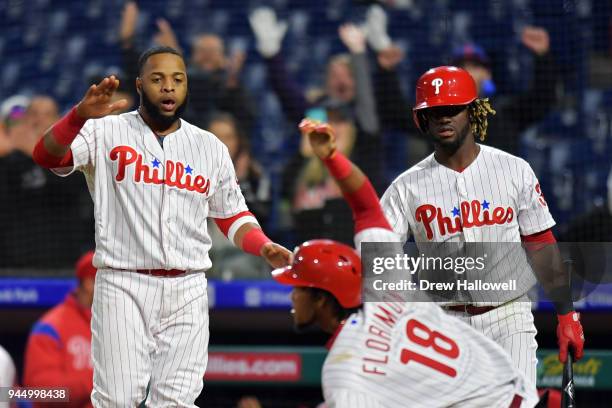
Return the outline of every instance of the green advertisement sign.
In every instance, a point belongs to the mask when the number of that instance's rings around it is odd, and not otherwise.
[[[585,351],[584,357],[573,365],[574,381],[576,388],[600,390],[607,389],[612,389],[612,351],[607,350],[595,351]],[[537,382],[539,387],[553,387],[560,388],[562,380],[563,366],[558,359],[558,350],[538,350]]]

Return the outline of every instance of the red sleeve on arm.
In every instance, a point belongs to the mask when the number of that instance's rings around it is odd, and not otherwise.
[[[90,379],[85,379],[71,375],[63,369],[64,363],[64,356],[62,353],[62,348],[58,340],[50,336],[42,334],[31,335],[26,349],[24,366],[23,385],[29,387],[68,387],[70,391],[70,399],[71,403],[82,402],[84,405],[90,398],[90,394],[93,387],[93,377]]]
[[[35,163],[36,163],[40,166],[48,169],[65,167],[69,167],[73,166],[73,158],[71,149],[68,151],[64,157],[57,157],[50,154],[47,150],[44,145],[44,138],[41,138],[36,145],[34,149],[32,157]]]
[[[535,243],[556,243],[556,240],[551,230],[552,229],[548,229],[543,231],[533,234],[526,236],[521,236],[521,240],[524,242]]]
[[[346,156],[336,150],[331,156],[323,161],[324,164],[327,168],[332,176],[333,177],[338,180],[342,180],[346,178],[351,174],[352,168],[352,163]]]
[[[243,217],[248,216],[253,216],[252,212],[247,211],[243,211],[231,217],[223,219],[221,218],[213,218],[214,221],[223,234],[227,237],[230,228],[234,222]]]
[[[258,223],[255,217],[250,211],[244,211],[231,217],[223,219],[219,218],[213,218],[216,224],[223,233],[230,241],[234,242],[234,235],[241,226],[248,223]],[[256,256],[260,256],[262,246],[271,241],[259,227],[254,227],[242,237],[242,250]]]
[[[368,179],[366,179],[362,186],[352,193],[344,195],[352,210],[356,233],[368,228],[380,228],[392,230],[380,206],[378,197],[372,185]]]
[[[546,230],[533,234],[526,236],[521,236],[522,242],[526,244],[526,248],[530,250],[538,250],[542,248],[548,244],[553,244],[557,242],[550,228]]]
[[[355,234],[363,230],[369,228],[380,228],[392,230],[383,212],[379,202],[379,198],[370,181],[366,177],[362,185],[353,192],[343,194],[346,200],[352,209],[355,226]],[[335,179],[340,181],[348,178],[351,174],[353,167],[352,162],[345,156],[341,153],[336,151],[331,157],[323,161],[330,173]]]

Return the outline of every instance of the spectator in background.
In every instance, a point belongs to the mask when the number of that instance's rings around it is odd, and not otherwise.
[[[91,357],[91,306],[93,301],[96,270],[92,262],[94,252],[87,252],[76,263],[76,276],[79,284],[74,291],[67,295],[64,301],[47,312],[33,327],[27,343],[25,354],[23,384],[27,387],[65,387],[69,389],[70,402],[61,405],[67,407],[92,407],[90,396],[93,389],[93,371]],[[49,403],[40,403],[33,406],[47,407]]]
[[[476,82],[480,97],[496,98],[493,102],[497,112],[496,119],[490,123],[487,139],[485,143],[515,155],[519,153],[520,133],[530,126],[543,119],[553,108],[556,100],[556,89],[559,71],[550,52],[550,39],[547,31],[543,28],[527,26],[523,30],[521,36],[522,44],[532,52],[534,57],[534,70],[529,89],[522,94],[497,97],[491,69],[491,61],[483,48],[475,44],[466,44],[453,50],[451,64],[463,68],[470,73]],[[402,51],[392,44],[387,31],[387,19],[384,10],[379,6],[372,6],[368,12],[365,27],[369,44],[377,53],[378,68],[375,79],[376,95],[381,121],[386,127],[415,134],[412,119],[412,98],[407,99],[402,92],[397,68],[403,57]]]
[[[387,31],[387,16],[383,8],[379,5],[372,5],[368,9],[363,27],[369,45],[376,54],[377,68],[374,72],[374,87],[379,117],[382,129],[385,134],[387,143],[391,144],[391,149],[387,150],[388,168],[393,178],[400,172],[418,162],[431,151],[431,141],[423,136],[414,126],[413,121],[407,118],[412,118],[412,106],[405,98],[401,84],[401,77],[399,73],[399,65],[404,59],[404,51],[393,43]],[[409,136],[405,139],[401,139],[397,136]]]
[[[497,97],[490,64],[490,60],[484,49],[475,44],[466,44],[453,50],[453,57],[452,64],[463,68],[470,73],[476,82],[480,96],[484,97],[495,98],[493,102],[497,112],[496,120],[491,122],[486,143],[490,145],[515,155],[519,154],[520,140],[519,135],[527,128],[541,120],[551,111],[556,101],[556,89],[558,82],[559,70],[550,52],[550,41],[548,32],[544,29],[539,27],[525,27],[521,34],[522,44],[532,52],[534,60],[534,70],[530,85],[526,91],[520,94]]]
[[[266,62],[269,82],[280,101],[287,120],[296,123],[306,116],[310,108],[323,108],[327,105],[343,106],[343,110],[348,109],[356,130],[354,148],[352,158],[370,177],[377,188],[382,188],[379,124],[371,78],[367,60],[365,35],[362,30],[352,24],[343,25],[339,29],[340,38],[350,53],[331,57],[326,68],[325,90],[324,94],[312,101],[308,101],[304,90],[289,74],[280,50],[287,27],[287,23],[278,21],[274,11],[266,7],[261,7],[254,10],[249,17],[250,23],[256,39],[257,49]]]
[[[366,40],[362,31],[354,25],[348,24],[339,27],[339,36],[351,54],[333,57],[328,67],[327,82],[328,94],[317,101],[304,116],[331,122],[338,131],[340,150],[354,158],[369,176],[381,187],[380,166],[380,144],[379,125],[366,53]],[[283,172],[282,195],[292,216],[297,237],[300,242],[316,236],[330,238],[343,242],[352,242],[353,223],[340,192],[322,165],[313,155],[307,139],[302,137],[301,150],[290,161]],[[270,70],[269,77],[281,100],[288,118],[299,118],[308,106],[302,92],[293,83],[287,74],[279,54],[280,44],[278,33],[283,34],[285,23],[278,23],[272,9],[257,9],[250,18],[258,43],[258,48],[263,55],[272,55],[267,62]],[[276,32],[274,49],[270,49],[267,31]]]
[[[34,147],[39,137],[59,118],[59,109],[56,102],[52,97],[44,95],[37,95],[31,99],[25,111],[22,119],[10,127],[9,133],[9,138],[14,149],[30,157]]]
[[[333,56],[329,59],[325,73],[325,82],[323,94],[312,100],[308,100],[305,90],[289,74],[281,50],[282,44],[287,28],[287,22],[279,21],[273,9],[266,7],[261,7],[254,10],[249,17],[250,24],[256,40],[256,48],[266,63],[269,82],[280,101],[285,117],[292,123],[297,123],[302,119],[309,108],[317,107],[326,100],[353,105],[358,117],[364,106],[355,104],[355,100],[358,92],[357,83],[370,85],[369,72],[365,47],[365,43],[358,45],[356,49],[349,47],[350,55],[342,54]],[[375,131],[379,127],[375,116],[367,115],[361,124],[366,130]]]
[[[222,111],[230,113],[235,117],[241,128],[247,134],[251,133],[257,114],[255,105],[251,96],[240,82],[240,74],[246,57],[243,51],[236,52],[230,57],[226,56],[223,39],[214,34],[204,33],[196,36],[192,43],[191,58],[188,65],[189,85],[191,97],[185,116],[187,120],[198,122],[217,111]],[[128,81],[133,84],[137,74],[136,70],[139,53],[134,44],[136,26],[139,10],[135,1],[128,1],[125,6],[122,18],[120,32],[121,44],[124,60],[124,70]],[[159,45],[171,47],[180,51],[181,47],[177,38],[169,23],[164,18],[157,21],[158,32],[153,39]]]
[[[30,98],[22,95],[15,95],[6,99],[0,106],[0,159],[12,152],[13,148],[9,135],[11,128],[21,121],[22,121],[25,115],[25,112],[30,103]]]
[[[420,136],[420,134],[415,128],[412,121],[405,118],[412,118],[411,108],[403,96],[398,67],[405,57],[402,50],[393,44],[387,30],[387,16],[383,8],[379,5],[373,5],[368,9],[363,27],[369,45],[376,53],[377,68],[374,77],[374,86],[380,120],[386,130],[397,130]]]
[[[312,152],[307,136],[302,136],[300,152],[288,164],[283,174],[282,195],[290,204],[296,238],[300,242],[317,237],[332,239],[349,244],[353,241],[353,223],[351,215],[339,189],[321,161]],[[330,123],[336,131],[338,150],[347,156],[351,155],[355,147],[358,132],[364,132],[359,130],[349,107],[340,103],[335,104],[330,102],[321,116],[315,111],[308,112],[310,118]],[[367,138],[368,135],[360,134],[361,138]]]
[[[261,165],[252,157],[247,137],[242,132],[235,118],[230,113],[217,112],[210,117],[203,128],[211,132],[221,140],[227,147],[234,166],[239,185],[248,207],[263,226],[269,220],[271,200],[271,182],[269,176]],[[210,253],[213,260],[212,270],[206,274],[226,280],[240,278],[269,278],[270,269],[262,259],[246,254],[237,248],[223,235],[214,222],[208,222],[208,229],[214,242]]]
[[[31,156],[35,145],[40,136],[59,118],[57,103],[49,96],[34,96],[25,111],[24,115],[9,127],[7,139],[10,144],[10,153],[0,156],[0,244],[0,267],[30,267],[39,268],[60,267],[70,265],[83,250],[83,242],[91,242],[93,235],[93,207],[84,180],[78,178],[67,183],[35,164]],[[76,223],[74,219],[75,215],[80,218]]]
[[[219,112],[212,115],[204,128],[211,132],[225,144],[229,151],[230,156],[233,162],[240,187],[249,209],[264,226],[269,218],[270,196],[270,178],[261,165],[252,156],[250,149],[248,138],[242,133],[241,129],[236,120],[231,114]]]

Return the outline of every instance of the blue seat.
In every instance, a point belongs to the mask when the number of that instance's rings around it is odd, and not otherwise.
[[[255,93],[260,93],[265,89],[266,67],[261,63],[251,63],[246,66],[244,70],[243,76],[244,84],[248,89]]]
[[[297,39],[303,39],[307,34],[308,27],[310,20],[309,15],[306,11],[302,10],[296,10],[291,13],[288,20],[289,28],[289,35],[290,35]]]
[[[11,61],[6,63],[5,63],[1,69],[1,74],[2,87],[10,88],[19,81],[20,73],[21,69],[19,62],[15,61]]]

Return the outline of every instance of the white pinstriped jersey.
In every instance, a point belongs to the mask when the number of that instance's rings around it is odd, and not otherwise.
[[[387,303],[365,303],[362,310],[349,316],[334,342],[324,363],[322,376],[323,390],[326,403],[330,408],[378,407],[383,408],[408,407],[493,407],[508,408],[517,393],[524,399],[522,407],[533,407],[537,401],[536,389],[528,385],[514,366],[507,353],[497,344],[465,323],[444,313],[436,304],[420,302],[408,303],[391,302]]]
[[[525,291],[536,282],[520,245],[521,237],[544,231],[555,224],[541,191],[539,183],[532,169],[525,160],[488,146],[478,145],[480,149],[478,156],[464,171],[458,172],[438,163],[432,154],[399,176],[386,191],[381,200],[382,207],[391,226],[404,242],[412,235],[417,244],[428,242],[487,242],[518,243],[514,245],[497,246],[493,258],[488,259],[487,264],[493,266],[496,281],[505,281],[512,277],[519,277],[518,281],[524,284]]]
[[[228,218],[248,209],[237,182],[232,162],[226,146],[211,133],[200,129],[181,119],[179,129],[163,138],[163,147],[136,110],[128,113],[87,121],[71,146],[74,164],[74,168],[54,170],[61,175],[67,175],[78,169],[84,173],[95,207],[96,254],[93,262],[97,268],[128,269],[160,269],[205,270],[212,266],[208,254],[212,242],[207,230],[207,217]],[[257,222],[253,217],[244,217],[249,222]]]
[[[500,346],[463,322],[446,314],[433,302],[412,302],[365,303],[362,310],[349,316],[339,331],[324,362],[322,378],[323,390],[327,408],[383,408],[408,407],[493,407],[508,408],[517,393],[524,399],[522,407],[533,407],[537,401],[536,390],[525,382],[523,377],[514,367],[508,355]],[[370,228],[357,233],[355,237],[356,248],[360,249],[362,242],[398,242],[396,233],[379,228]]]

